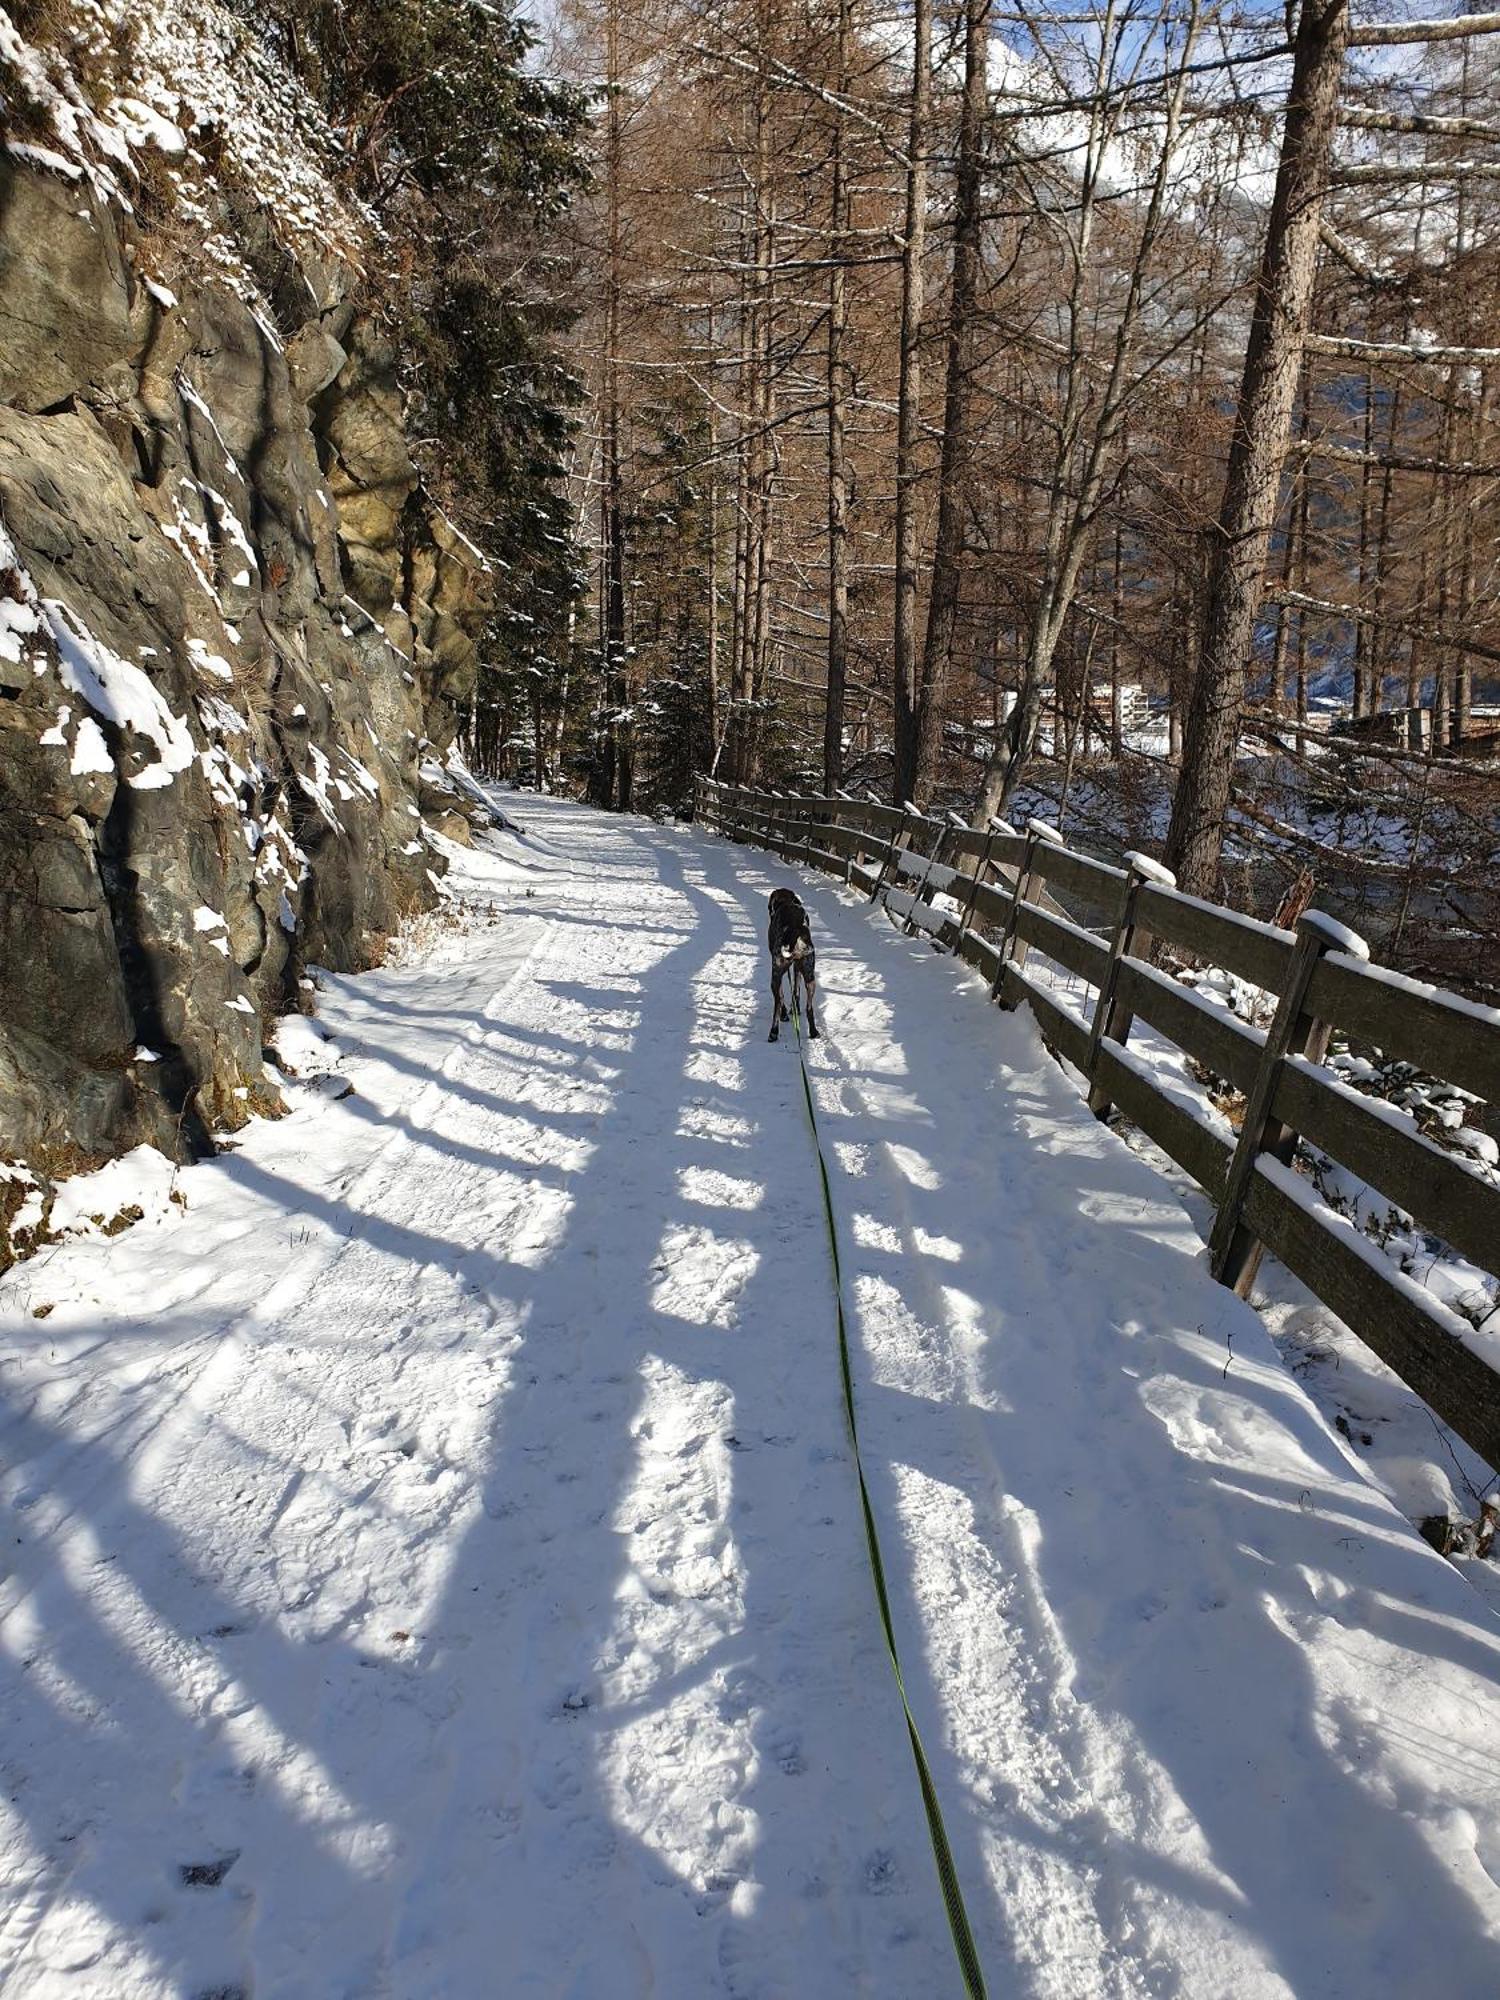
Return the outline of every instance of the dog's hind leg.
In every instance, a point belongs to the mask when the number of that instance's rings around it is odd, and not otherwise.
[[[820,1033],[816,1020],[815,1003],[816,984],[815,975],[799,968],[802,984],[809,1039],[819,1039]]]
[[[771,1028],[768,1037],[769,1042],[776,1042],[779,1037],[779,1026],[782,1019],[786,1018],[786,1009],[781,996],[781,984],[784,972],[773,965],[771,980],[771,992],[773,1004]]]

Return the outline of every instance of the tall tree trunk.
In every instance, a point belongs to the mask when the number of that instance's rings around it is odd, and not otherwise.
[[[1307,612],[1299,608],[1297,612],[1297,633],[1295,657],[1295,683],[1292,691],[1297,730],[1295,741],[1299,756],[1307,754],[1306,727],[1308,712],[1307,659]],[[1296,587],[1303,587],[1310,574],[1309,547],[1311,475],[1310,460],[1302,464],[1297,504],[1294,555],[1292,574]],[[1300,426],[1303,437],[1309,436],[1311,428],[1311,377],[1304,369],[1300,397]]]
[[[1423,647],[1420,629],[1414,624],[1409,639],[1406,675],[1406,706],[1411,709],[1420,709],[1422,702],[1424,671]],[[1425,616],[1430,585],[1430,559],[1428,549],[1424,545],[1421,558],[1416,602]]]
[[[1217,531],[1210,550],[1204,641],[1186,727],[1183,757],[1166,844],[1166,859],[1189,894],[1211,894],[1216,884],[1245,696],[1246,678],[1302,356],[1302,344],[1312,295],[1322,209],[1338,109],[1338,89],[1349,32],[1348,0],[1304,0],[1295,39],[1292,80],[1275,189],[1263,252]]]
[[[1290,606],[1283,602],[1277,607],[1275,636],[1269,684],[1269,706],[1273,718],[1280,718],[1285,707],[1287,663],[1292,619],[1295,614]],[[1292,497],[1282,547],[1281,578],[1283,590],[1288,591],[1294,587],[1295,532],[1298,502],[1306,481],[1306,464],[1304,460],[1293,483]]]
[[[910,798],[925,806],[937,775],[956,627],[965,526],[967,474],[973,447],[973,348],[981,264],[981,177],[986,91],[987,28],[991,0],[964,0],[964,81],[960,115],[955,193],[953,260],[948,320],[944,416],[939,483],[939,503],[916,721],[916,758]]]
[[[847,277],[844,258],[849,222],[848,170],[845,154],[847,135],[843,104],[850,87],[849,66],[853,0],[838,0],[836,82],[839,104],[834,115],[830,169],[830,258],[827,349],[827,417],[828,622],[823,752],[824,790],[831,796],[842,783],[844,718],[847,669],[849,574],[848,477],[845,440],[846,412],[853,385],[845,351],[848,329]]]
[[[1374,676],[1376,709],[1385,708],[1388,641],[1385,626],[1388,569],[1390,561],[1389,533],[1394,484],[1394,469],[1390,461],[1396,452],[1402,415],[1402,385],[1398,382],[1389,401],[1385,449],[1386,463],[1382,470],[1373,562],[1372,625],[1370,639],[1370,654]]]
[[[562,673],[557,693],[557,699],[550,729],[551,768],[555,773],[561,770],[569,698],[572,680],[574,646],[576,642],[576,606],[570,602],[566,615]]]
[[[1460,509],[1455,509],[1455,530],[1462,542],[1458,586],[1458,631],[1464,635],[1472,629],[1474,613],[1474,568],[1475,538]],[[1454,668],[1450,739],[1454,744],[1464,741],[1472,732],[1473,670],[1471,656],[1459,646]],[[1482,394],[1467,414],[1463,426],[1466,442],[1466,454],[1471,461],[1478,457],[1480,440],[1479,411]]]
[[[1461,560],[1457,516],[1460,504],[1458,490],[1460,483],[1447,473],[1438,476],[1438,588],[1436,621],[1440,633],[1454,631],[1454,599],[1457,594],[1457,569]],[[1454,738],[1454,696],[1456,691],[1459,655],[1449,646],[1440,647],[1434,666],[1433,742],[1436,749],[1445,749]],[[1453,464],[1458,450],[1457,398],[1459,393],[1458,370],[1449,369],[1440,450],[1442,463]]]
[[[1463,520],[1463,506],[1455,489],[1455,506],[1450,518],[1461,547],[1458,583],[1458,630],[1467,634],[1472,618],[1474,537]],[[1455,653],[1450,711],[1450,743],[1461,743],[1471,731],[1472,689],[1472,661],[1461,645]],[[1470,242],[1470,188],[1462,178],[1455,189],[1456,203],[1454,251],[1460,269],[1465,263]],[[1462,426],[1470,459],[1477,455],[1479,410],[1485,392],[1482,372],[1479,395]],[[1469,110],[1473,47],[1467,39],[1462,46],[1460,100],[1464,112]],[[1449,380],[1450,401],[1457,397],[1459,385],[1456,373]],[[1471,339],[1478,330],[1471,319],[1464,331]],[[1465,11],[1478,12],[1472,4]],[[1455,433],[1460,428],[1455,414]]]
[[[722,734],[720,683],[719,531],[719,431],[718,408],[712,397],[707,402],[708,450],[705,533],[706,641],[706,670],[708,705],[710,771],[717,771]],[[714,315],[711,307],[708,316],[708,345],[714,352]]]
[[[743,782],[755,782],[758,772],[771,641],[773,499],[778,469],[772,427],[775,394],[773,381],[775,220],[771,183],[773,127],[769,66],[774,13],[768,0],[758,12],[759,60],[754,101],[755,161],[753,190],[754,256],[751,332],[751,502],[753,526],[749,585],[745,748]]]
[[[1372,370],[1366,366],[1363,384],[1362,463],[1358,517],[1357,603],[1363,608],[1371,585],[1371,494],[1373,483],[1374,437],[1374,385]],[[1372,649],[1376,633],[1362,618],[1355,625],[1353,712],[1356,717],[1371,715],[1378,709],[1377,683],[1372,661]]]
[[[907,152],[905,231],[903,247],[895,509],[895,610],[894,614],[895,750],[893,797],[898,804],[910,797],[917,778],[917,613],[919,546],[916,504],[920,429],[920,390],[931,85],[931,0],[913,0],[913,65]]]
[[[1122,523],[1115,523],[1111,580],[1110,703],[1109,742],[1111,759],[1118,761],[1122,753],[1122,726],[1120,668],[1121,655],[1120,640],[1123,611],[1122,545],[1123,540]]]
[[[622,221],[621,180],[623,141],[620,101],[618,0],[611,0],[607,22],[608,107],[606,137],[608,260],[606,284],[602,509],[603,639],[606,702],[609,710],[604,786],[606,802],[628,811],[632,805],[633,769],[627,741],[628,723],[623,720],[629,701],[626,674],[624,513],[619,360],[622,277]]]
[[[755,358],[750,260],[751,235],[750,194],[745,191],[740,246],[740,294],[738,303],[737,440],[734,515],[734,561],[731,618],[731,659],[729,711],[726,719],[727,773],[730,784],[743,785],[748,775],[750,668],[750,613],[753,560],[753,526],[750,455],[753,449],[752,380]]]

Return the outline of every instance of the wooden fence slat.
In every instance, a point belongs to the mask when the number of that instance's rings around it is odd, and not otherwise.
[[[1003,931],[1008,926],[1014,905],[1014,889],[1000,884],[979,884],[971,893],[974,918],[998,927]]]
[[[928,905],[932,890],[934,869],[941,865],[950,828],[942,823],[932,841],[922,869],[912,908],[909,910],[904,927],[907,935],[911,935],[918,928],[917,905]],[[933,927],[924,923],[920,927],[927,931]]]
[[[1002,969],[1002,964],[997,946],[970,929],[957,937],[954,947],[957,953],[989,979],[992,986]]]
[[[989,830],[952,828],[949,850],[953,856],[974,859],[983,858],[1016,869],[1024,859],[1026,838],[1004,822],[995,821]]]
[[[948,925],[949,919],[934,911],[915,893],[889,888],[886,893],[886,909],[901,919],[903,932],[909,936],[919,931],[936,940]]]
[[[872,903],[878,899],[885,888],[893,870],[899,870],[901,857],[911,837],[909,826],[910,816],[903,814],[899,826],[894,830],[885,846],[875,885],[869,898]]]
[[[1024,999],[1036,1017],[1044,1039],[1076,1067],[1082,1067],[1088,1055],[1088,1027],[1065,1008],[1042,986],[1012,961],[1001,965],[1002,996],[1012,1009]]]
[[[1109,949],[1103,941],[1070,920],[1053,914],[1034,902],[1017,905],[1014,930],[1019,943],[1033,945],[1047,956],[1095,986],[1100,984],[1108,968]]]
[[[1406,1061],[1478,1096],[1494,1107],[1500,1107],[1500,1010],[1482,1007],[1376,966],[1363,964],[1332,952],[1319,967],[1312,997],[1319,1011],[1346,1033],[1379,1048],[1386,1056]]]
[[[1271,993],[1280,993],[1295,941],[1289,933],[1172,890],[1153,885],[1144,890],[1140,902],[1140,921],[1159,939],[1186,953],[1228,970]]]
[[[1177,1047],[1243,1092],[1248,1092],[1261,1061],[1265,1034],[1162,972],[1132,959],[1123,965],[1118,979],[1122,1002],[1135,1015],[1159,1031]]]
[[[1368,1099],[1298,1060],[1283,1065],[1273,1098],[1273,1112],[1300,1135],[1481,1268],[1500,1275],[1500,1192],[1455,1155],[1435,1145],[1374,1100]]]
[[[1414,1280],[1403,1284],[1380,1250],[1333,1212],[1321,1217],[1260,1167],[1252,1176],[1245,1203],[1246,1220],[1258,1238],[1382,1359],[1431,1409],[1492,1466],[1500,1462],[1500,1376],[1466,1345],[1454,1316],[1426,1300]]]
[[[807,864],[817,868],[824,873],[837,874],[844,873],[845,862],[837,853],[809,846],[803,850],[803,856]],[[829,829],[819,829],[820,839]]]
[[[960,948],[974,920],[977,898],[986,881],[993,860],[996,841],[1002,832],[1007,830],[1002,822],[992,819],[988,830],[981,836],[982,846],[972,854],[973,864],[957,934],[956,948]]]
[[[1128,1054],[1106,1039],[1097,1050],[1095,1075],[1113,1103],[1217,1201],[1221,1197],[1233,1153],[1232,1146],[1186,1105],[1171,1098],[1129,1060]]]
[[[1128,877],[1125,869],[1102,862],[1062,846],[1048,848],[1046,877],[1049,888],[1074,897],[1101,913],[1107,922],[1115,923],[1121,909]]]
[[[1040,896],[1045,881],[1045,867],[1041,859],[1043,851],[1063,844],[1055,828],[1034,819],[1028,822],[1023,860],[1018,871],[1011,912],[1001,947],[1002,960],[1014,964],[1018,971],[1024,967],[1030,941],[1018,935],[1018,918],[1022,907]],[[1003,1005],[1009,1005],[1003,984],[997,984],[994,997]]]

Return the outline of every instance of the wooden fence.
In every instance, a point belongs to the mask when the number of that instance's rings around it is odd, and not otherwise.
[[[1500,1469],[1500,1374],[1483,1359],[1473,1327],[1399,1269],[1369,1236],[1324,1204],[1292,1164],[1300,1136],[1480,1269],[1500,1275],[1500,1189],[1388,1105],[1349,1088],[1322,1066],[1334,1029],[1500,1106],[1500,1013],[1370,965],[1364,941],[1317,911],[1289,932],[1178,892],[1170,873],[1141,855],[1116,868],[1067,847],[1053,828],[1033,820],[1023,834],[996,821],[987,833],[871,802],[733,789],[700,780],[698,816],[709,828],[839,876],[984,972],[1002,1006],[1029,1006],[1048,1044],[1082,1073],[1096,1114],[1118,1107],[1210,1195],[1216,1210],[1209,1252],[1215,1276],[1245,1296],[1267,1247],[1489,1463]],[[1171,1094],[1129,1044],[1137,1020],[1245,1096],[1238,1142],[1227,1139],[1190,1092]],[[1248,1024],[1160,967],[1163,953],[1234,974],[1277,999],[1269,1029]],[[1076,1012],[1050,978],[1037,976],[1033,955],[1078,976],[1096,997]]]

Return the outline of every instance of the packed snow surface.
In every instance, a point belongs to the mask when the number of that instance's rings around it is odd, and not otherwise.
[[[1492,1996],[1500,1986],[1500,1629],[1461,1576],[1422,1544],[1285,1372],[1254,1313],[1209,1280],[1192,1223],[1162,1179],[1089,1115],[1024,1018],[997,1013],[975,977],[828,882],[698,834],[517,798],[520,827],[457,859],[472,916],[417,963],[323,986],[320,1035],[287,1032],[281,1059],[317,1072],[341,1051],[348,1096],[292,1083],[293,1112],[189,1170],[123,1234],[71,1237],[0,1285],[3,1754],[0,1985],[10,2000],[154,1996],[819,2000],[927,2000],[959,1990],[905,1734],[880,1638],[840,1401],[828,1250],[793,1041],[765,1044],[764,894],[794,878],[815,922],[825,1039],[809,1055],[843,1240],[861,1429],[906,1668],[993,1996]]]

